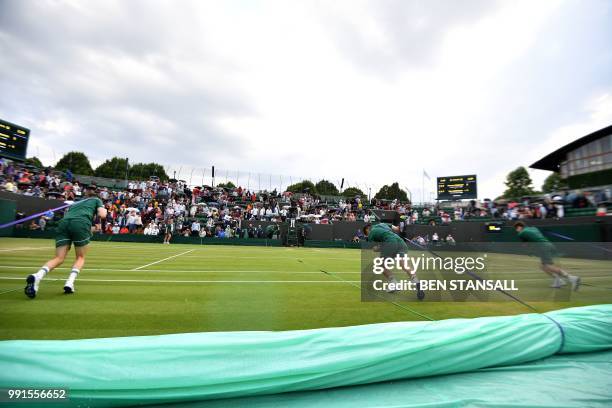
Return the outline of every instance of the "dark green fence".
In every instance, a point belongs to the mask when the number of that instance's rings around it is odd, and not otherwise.
[[[0,199],[0,225],[10,222],[15,220],[16,212],[16,202],[11,200]],[[8,228],[0,229],[0,236],[12,236],[14,227],[10,227]]]

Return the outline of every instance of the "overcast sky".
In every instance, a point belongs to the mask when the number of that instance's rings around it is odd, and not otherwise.
[[[612,123],[612,2],[607,0],[540,1],[354,1],[50,1],[0,0],[0,117],[32,129],[28,155],[39,155],[46,166],[70,150],[84,151],[95,165],[114,155],[129,157],[132,162],[156,161],[198,184],[203,168],[229,169],[230,179],[237,169],[241,185],[251,172],[251,187],[256,186],[256,173],[283,175],[285,186],[289,177],[324,178],[375,191],[380,185],[397,181],[411,190],[416,201],[420,200],[423,168],[431,177],[425,188],[427,195],[435,190],[435,176],[478,174],[480,198],[493,198],[503,192],[505,174],[520,165],[528,165],[565,143]],[[547,173],[532,171],[537,188]]]

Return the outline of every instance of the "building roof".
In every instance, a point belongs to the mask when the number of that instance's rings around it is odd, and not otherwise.
[[[554,151],[531,165],[530,168],[553,171],[559,171],[560,163],[565,160],[568,153],[584,145],[608,135],[612,134],[612,125],[610,125],[578,139]]]

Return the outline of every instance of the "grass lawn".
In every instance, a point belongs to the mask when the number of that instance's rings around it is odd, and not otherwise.
[[[360,250],[268,247],[171,245],[131,243],[94,242],[90,246],[87,263],[76,284],[77,294],[64,296],[62,288],[70,269],[72,257],[60,268],[50,273],[41,285],[39,295],[32,301],[23,294],[26,275],[36,271],[53,253],[53,240],[1,238],[0,243],[0,339],[62,339],[149,335],[183,332],[304,329],[423,319],[389,302],[361,302],[360,288]],[[590,260],[566,260],[567,269],[580,271],[583,281],[600,287],[584,286],[567,302],[528,302],[540,312],[574,306],[612,302],[612,292],[600,286],[612,287],[612,276],[607,264],[592,265]],[[516,314],[531,312],[525,306],[513,301],[485,302],[401,302],[402,305],[436,319]],[[497,255],[501,264],[546,286],[551,282],[538,268],[538,259],[515,255]],[[333,273],[336,277],[321,273],[320,268]]]

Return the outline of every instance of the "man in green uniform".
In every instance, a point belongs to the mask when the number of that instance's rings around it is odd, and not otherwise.
[[[399,231],[399,227],[389,225],[384,223],[380,223],[373,226],[369,224],[363,227],[363,232],[368,241],[380,243],[381,258],[394,258],[398,255],[401,257],[408,253],[408,248],[403,238],[398,235]],[[404,271],[408,274],[411,280],[416,283],[417,289],[417,298],[422,301],[425,296],[424,290],[421,290],[419,281],[415,273],[408,268],[403,267]],[[383,273],[391,283],[398,283],[391,270],[385,269]]]
[[[92,225],[96,215],[102,219],[106,218],[107,212],[102,202],[97,196],[95,192],[95,185],[87,191],[89,197],[72,205],[67,209],[63,219],[59,223],[55,239],[56,243],[56,253],[55,257],[48,261],[37,273],[29,275],[26,280],[25,294],[30,298],[35,298],[39,288],[40,282],[49,272],[62,264],[72,244],[74,244],[76,259],[74,263],[70,274],[64,286],[64,292],[67,294],[75,293],[74,282],[85,262],[85,257],[87,250],[87,246],[90,242]]]
[[[520,240],[526,242],[535,243],[534,247],[541,260],[541,269],[546,273],[553,277],[552,288],[559,288],[567,284],[568,280],[571,284],[573,290],[578,290],[580,285],[580,277],[568,274],[558,266],[556,266],[553,259],[556,253],[556,249],[552,243],[545,237],[537,227],[527,227],[523,222],[519,221],[514,224],[515,231],[516,231]]]
[[[278,225],[276,224],[271,224],[267,226],[265,230],[265,235],[267,239],[272,239],[274,235],[278,233],[279,229]]]

